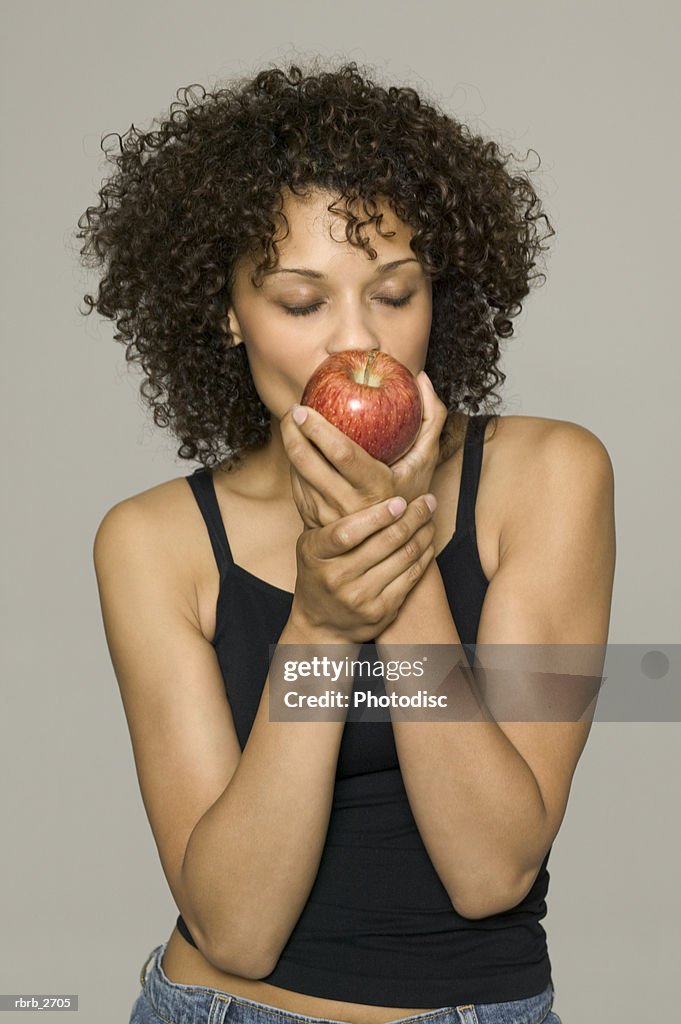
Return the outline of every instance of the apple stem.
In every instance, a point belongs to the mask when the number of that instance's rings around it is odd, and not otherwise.
[[[365,367],[363,380],[362,382],[363,386],[368,384],[370,374],[373,362],[376,356],[376,352],[370,352],[367,357],[367,362]]]

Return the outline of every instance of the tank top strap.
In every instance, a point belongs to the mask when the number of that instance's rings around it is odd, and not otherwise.
[[[193,492],[207,527],[210,540],[221,577],[226,569],[234,564],[223,521],[218,504],[212,472],[207,467],[201,466],[185,477]]]
[[[471,417],[468,423],[464,445],[462,468],[455,531],[459,533],[475,527],[475,505],[482,462],[484,435],[486,425],[493,414],[482,414]]]

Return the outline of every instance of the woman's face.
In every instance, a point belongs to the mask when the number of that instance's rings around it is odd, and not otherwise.
[[[329,355],[351,349],[380,350],[392,356],[409,368],[414,375],[424,368],[431,325],[432,301],[431,281],[408,245],[414,231],[383,204],[378,205],[383,214],[382,231],[395,231],[394,237],[384,238],[370,225],[363,229],[378,257],[372,261],[363,250],[351,245],[345,238],[345,219],[327,210],[333,196],[317,191],[307,199],[288,194],[284,206],[290,233],[279,244],[279,265],[265,275],[261,288],[249,281],[255,262],[246,260],[237,266],[228,318],[235,343],[244,344],[257,393],[274,418],[280,419],[300,397],[311,374]]]

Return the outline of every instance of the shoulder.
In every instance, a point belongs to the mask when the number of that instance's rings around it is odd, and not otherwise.
[[[564,449],[567,454],[571,453],[577,457],[590,452],[599,452],[607,458],[607,450],[601,440],[588,428],[575,422],[544,417],[519,415],[501,415],[491,417],[486,428],[486,438],[498,438],[513,451],[535,449],[538,444],[543,448],[550,446]]]
[[[612,465],[608,451],[601,439],[586,427],[571,421],[522,415],[506,416],[492,417],[486,426],[485,441],[494,452],[495,462],[503,463],[514,476],[519,473],[530,474],[533,479],[546,477],[547,472],[553,478],[562,473],[588,468],[601,473],[612,474]]]
[[[97,529],[95,543],[103,537],[115,533],[143,530],[162,541],[165,536],[175,533],[178,525],[178,519],[190,509],[193,498],[185,477],[178,477],[161,483],[145,490],[119,500],[104,515]]]
[[[200,512],[185,477],[177,477],[120,500],[107,510],[96,530],[93,545],[93,558],[98,579],[114,574],[124,568],[129,572],[136,570],[164,576],[168,586],[176,588],[178,595],[188,607],[195,607],[195,570],[203,555]]]
[[[579,507],[601,508],[605,514],[612,508],[614,485],[613,465],[606,447],[600,438],[586,427],[571,421],[529,416],[502,416],[486,427],[491,432],[490,457],[499,486],[499,493],[505,494],[502,534],[509,535],[513,530],[569,521]]]

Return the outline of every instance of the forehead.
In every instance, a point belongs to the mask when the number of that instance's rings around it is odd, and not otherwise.
[[[346,246],[348,250],[359,251],[347,240],[346,227],[350,213],[359,218],[362,236],[367,237],[371,245],[380,250],[403,248],[410,254],[409,243],[414,232],[411,226],[400,220],[390,207],[386,198],[380,196],[375,199],[371,210],[367,210],[361,199],[350,203],[346,198],[326,191],[315,190],[304,196],[299,196],[287,191],[283,197],[282,210],[288,225],[288,232],[282,220],[276,238],[280,255],[290,255],[297,251],[324,251],[329,253],[341,246]],[[371,220],[372,214],[381,214],[380,234]]]
[[[278,267],[314,268],[323,274],[350,273],[359,275],[372,274],[376,265],[403,259],[414,259],[415,255],[409,244],[415,229],[397,217],[385,197],[376,197],[369,211],[361,200],[351,202],[337,193],[312,188],[304,195],[297,195],[287,190],[282,194],[281,211],[286,219],[274,212],[276,253],[270,248],[269,254],[277,264],[267,272],[262,262],[264,253],[258,246],[238,260],[233,274],[233,287],[239,289],[248,282],[258,289],[266,282],[290,279],[290,275],[269,275]],[[350,213],[359,218],[361,239],[365,237],[377,256],[374,260],[358,243],[356,227],[349,242],[345,232]],[[371,218],[382,214],[379,232]]]

